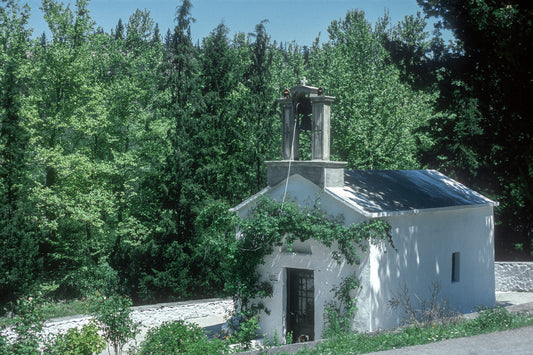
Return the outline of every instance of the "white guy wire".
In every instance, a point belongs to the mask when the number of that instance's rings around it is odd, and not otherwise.
[[[283,208],[286,197],[288,186],[288,182],[290,175],[291,163],[294,158],[294,147],[296,130],[298,121],[297,119],[298,105],[301,103],[298,103],[295,110],[296,112],[294,119],[294,126],[292,140],[291,145],[291,149],[288,166],[288,170],[283,197],[282,201],[281,210],[283,210]]]

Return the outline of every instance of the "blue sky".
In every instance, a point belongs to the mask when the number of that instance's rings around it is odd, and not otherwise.
[[[327,28],[332,20],[344,17],[347,11],[353,9],[364,10],[367,19],[373,24],[388,9],[392,22],[396,23],[407,15],[421,11],[415,0],[193,0],[192,16],[197,20],[192,27],[192,36],[195,41],[200,40],[208,35],[222,21],[230,29],[231,34],[239,32],[249,33],[254,31],[256,24],[265,19],[270,20],[266,27],[271,39],[280,42],[290,42],[294,40],[300,45],[311,45],[320,32],[322,42],[327,41]],[[106,32],[115,27],[119,19],[126,23],[129,17],[137,8],[149,10],[153,19],[158,23],[162,34],[166,33],[168,28],[173,28],[176,8],[182,1],[174,0],[90,0],[89,5],[91,16]],[[30,25],[34,30],[34,36],[38,36],[44,31],[48,30],[40,10],[41,0],[26,0],[32,9]],[[66,4],[71,2],[74,8],[75,0],[62,0]],[[433,26],[428,26],[428,31],[431,32]]]

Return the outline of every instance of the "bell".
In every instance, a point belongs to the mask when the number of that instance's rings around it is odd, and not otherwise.
[[[307,131],[313,130],[312,129],[311,117],[308,115],[304,115],[301,117],[300,126],[300,130]]]

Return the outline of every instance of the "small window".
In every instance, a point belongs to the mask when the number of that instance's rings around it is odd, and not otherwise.
[[[460,253],[455,251],[452,255],[452,268],[451,281],[454,282],[459,282],[460,280]]]

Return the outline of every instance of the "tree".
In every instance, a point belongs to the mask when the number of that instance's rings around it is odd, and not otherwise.
[[[198,67],[197,54],[190,37],[190,26],[193,20],[190,14],[191,2],[186,0],[177,8],[176,24],[174,31],[166,36],[164,57],[158,69],[160,75],[158,85],[159,94],[155,97],[152,123],[149,127],[154,130],[151,134],[161,143],[155,152],[150,152],[151,162],[146,173],[141,180],[141,187],[139,193],[146,203],[145,222],[152,229],[149,235],[141,244],[122,254],[135,265],[133,271],[129,276],[133,287],[145,297],[164,297],[170,295],[176,298],[184,298],[190,294],[192,278],[189,272],[190,242],[194,234],[193,224],[195,212],[194,207],[203,194],[192,177],[191,138],[197,130],[198,101]],[[146,132],[147,138],[151,132]]]
[[[116,274],[109,268],[108,258],[116,225],[117,203],[113,189],[117,170],[113,162],[113,152],[117,147],[113,122],[110,118],[110,106],[106,102],[106,90],[108,86],[105,77],[110,72],[104,65],[109,57],[104,51],[109,48],[108,36],[94,32],[94,25],[88,13],[86,1],[77,1],[75,11],[54,1],[45,1],[43,5],[45,16],[52,31],[52,39],[46,47],[34,47],[33,55],[35,74],[32,78],[32,100],[35,106],[36,117],[31,121],[34,174],[34,184],[31,199],[38,212],[36,224],[43,234],[41,252],[45,261],[42,272],[48,281],[55,282],[62,297],[81,296],[93,288],[116,284]]]
[[[29,200],[32,186],[28,165],[30,153],[28,147],[30,136],[28,126],[32,113],[32,108],[28,99],[28,87],[32,72],[27,54],[30,48],[29,37],[32,31],[27,28],[30,8],[26,5],[21,10],[16,1],[2,1],[0,8],[0,165],[0,247],[2,253],[0,260],[0,302],[12,301],[24,292],[28,292],[35,286],[40,259],[38,255],[39,245],[39,234],[32,225],[34,221],[34,211]]]
[[[122,22],[122,19],[119,19],[116,27],[114,32],[114,36],[116,40],[120,40],[124,39],[124,26]]]
[[[161,43],[161,37],[158,23],[155,24],[154,33],[152,38],[152,42],[155,43]]]
[[[272,85],[272,62],[274,49],[270,42],[270,38],[267,33],[265,26],[266,21],[264,20],[255,26],[255,33],[249,35],[255,40],[250,44],[250,58],[251,62],[246,73],[246,86],[250,93],[249,102],[246,119],[248,127],[248,131],[252,140],[249,144],[251,162],[255,165],[255,190],[258,191],[266,184],[263,162],[272,156],[279,146],[275,144],[276,141],[270,138],[270,132],[276,132],[276,124],[279,128],[279,120],[275,113],[273,105],[276,94]]]
[[[334,20],[328,29],[330,40],[321,48],[314,47],[312,54],[310,76],[314,83],[318,83],[325,88],[328,94],[336,97],[333,122],[333,152],[337,158],[348,161],[349,167],[368,169],[407,169],[421,167],[417,157],[419,144],[430,144],[419,130],[433,114],[431,106],[431,97],[423,92],[413,90],[401,81],[399,70],[391,63],[387,52],[380,43],[378,33],[373,32],[370,25],[364,18],[364,12],[349,11],[344,20]]]
[[[402,80],[408,82],[416,90],[431,88],[435,84],[436,76],[434,64],[434,60],[440,54],[435,51],[433,43],[437,38],[429,39],[429,34],[426,30],[426,22],[419,11],[416,15],[408,15],[388,31],[388,14],[378,22],[376,31],[384,47],[390,53],[391,61],[397,65],[400,70]]]
[[[154,20],[150,16],[150,12],[147,10],[142,11],[138,9],[130,16],[127,26],[126,24],[127,31],[126,40],[127,44],[127,48],[131,51],[139,50],[152,39],[154,32]]]
[[[532,5],[523,1],[479,1],[465,2],[452,0],[441,2],[430,0],[418,0],[427,16],[434,16],[439,19],[438,26],[452,30],[457,40],[457,49],[452,55],[455,64],[446,66],[455,82],[465,87],[478,113],[478,123],[481,133],[472,147],[481,159],[477,171],[479,184],[486,193],[496,195],[502,206],[498,216],[508,229],[522,234],[514,242],[521,242],[533,237],[533,221],[530,217],[533,211],[533,148],[531,144],[533,131],[533,124],[529,118],[530,114],[529,100],[533,95],[531,62],[533,58],[531,42],[533,27],[531,20],[533,13]],[[445,101],[453,112],[456,102],[441,94],[441,100]]]
[[[209,36],[203,39],[200,58],[202,99],[201,108],[202,112],[199,120],[197,133],[192,139],[192,143],[197,149],[193,153],[195,181],[199,182],[210,198],[214,200],[221,199],[235,202],[240,198],[244,198],[245,193],[242,186],[243,170],[248,168],[239,163],[242,157],[241,131],[242,128],[240,118],[234,115],[232,99],[246,68],[246,59],[238,57],[237,52],[231,45],[227,36],[229,29],[221,23],[212,32]]]
[[[479,124],[481,115],[476,100],[472,96],[470,86],[460,80],[456,70],[462,65],[454,56],[455,47],[444,44],[439,26],[435,29],[431,38],[426,30],[426,20],[418,13],[407,17],[389,29],[388,15],[379,21],[376,27],[376,31],[384,47],[390,53],[390,61],[398,67],[401,79],[406,82],[415,90],[421,90],[436,98],[433,102],[436,114],[430,117],[427,125],[421,127],[420,132],[427,136],[429,144],[420,144],[418,155],[423,164],[451,175],[470,186],[476,186],[475,178],[481,160],[476,150],[476,140],[480,138],[482,130]]]

